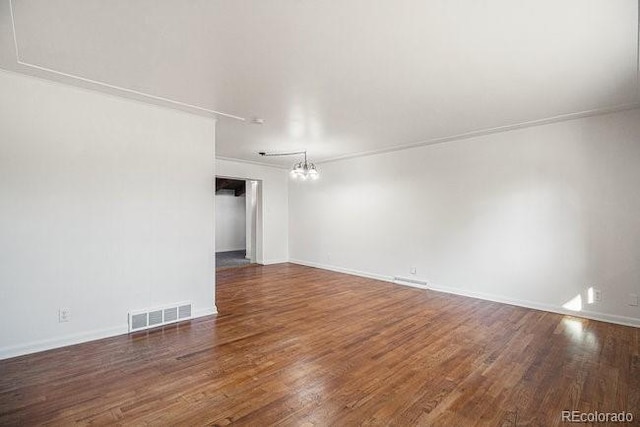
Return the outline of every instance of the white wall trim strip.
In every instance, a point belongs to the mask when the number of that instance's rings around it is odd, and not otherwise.
[[[273,259],[271,260],[267,260],[263,261],[262,265],[272,265],[277,264],[286,263],[289,261],[286,259]]]
[[[91,331],[59,337],[52,339],[41,340],[10,347],[0,348],[0,360],[68,346],[85,343],[92,341],[128,334],[128,325],[126,324],[116,327]],[[189,321],[198,318],[213,315],[219,313],[215,305],[212,309],[202,309],[195,311],[194,316]]]
[[[441,292],[516,306],[559,314],[599,321],[640,328],[640,319],[590,311],[571,311],[559,306],[537,303],[537,302],[508,298],[491,294],[467,291],[457,288],[453,288],[435,284],[428,282],[428,288],[413,286],[419,289]],[[362,277],[384,281],[403,286],[411,286],[407,283],[401,283],[393,280],[393,277],[359,271],[351,269],[292,259],[290,263],[306,266],[347,274]]]
[[[295,259],[290,259],[289,262],[295,264],[316,268],[362,277],[394,283],[393,277],[360,271],[341,267],[322,264],[311,262]]]
[[[121,326],[112,328],[91,331],[63,336],[50,339],[41,340],[19,345],[0,349],[0,360],[13,357],[34,353],[57,348],[73,345],[120,335],[127,334],[128,328],[126,323]]]
[[[500,303],[559,314],[622,325],[636,327],[640,327],[640,319],[633,318],[584,310],[580,311],[572,311],[559,306],[524,300],[514,299],[486,293],[468,291],[461,289],[448,287],[430,283],[429,289],[435,291]]]

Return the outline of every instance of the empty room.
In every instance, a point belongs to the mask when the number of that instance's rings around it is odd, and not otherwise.
[[[65,425],[499,426],[640,425],[640,9],[639,0],[374,0],[321,1],[317,0],[0,0],[0,426]]]

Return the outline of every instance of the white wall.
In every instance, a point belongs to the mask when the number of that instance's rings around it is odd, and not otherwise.
[[[244,250],[246,246],[246,199],[245,195],[237,197],[232,194],[219,194],[215,196],[216,228],[216,252]]]
[[[215,124],[214,120],[6,72],[0,73],[0,250],[0,355],[4,357],[126,332],[128,310],[191,300],[197,316],[214,312],[214,150]],[[70,308],[71,322],[58,324],[58,308]]]
[[[263,217],[259,219],[263,225],[263,259],[258,258],[258,262],[269,264],[287,262],[289,253],[288,244],[288,183],[289,177],[288,170],[284,169],[222,159],[216,159],[216,172],[217,176],[258,180],[262,182]]]
[[[428,280],[433,287],[459,293],[562,312],[565,303],[579,295],[586,301],[586,290],[594,285],[602,290],[602,303],[583,306],[583,315],[640,325],[640,308],[628,306],[628,293],[640,294],[640,109],[624,112],[528,128],[453,142],[322,164],[320,181],[291,185],[289,202],[290,218],[290,254],[292,261],[387,279],[397,276]],[[412,266],[417,268],[415,276],[409,273]]]

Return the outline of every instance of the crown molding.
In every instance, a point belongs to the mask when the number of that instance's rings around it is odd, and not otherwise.
[[[28,68],[47,74],[54,75],[75,81],[78,81],[94,87],[98,87],[116,92],[120,96],[129,98],[132,96],[136,99],[141,100],[143,99],[149,102],[157,104],[157,103],[197,114],[203,114],[212,116],[216,118],[225,118],[248,122],[247,118],[236,115],[215,110],[161,96],[119,86],[69,73],[64,72],[24,61],[21,58],[15,22],[15,16],[13,4],[13,0],[9,0],[10,13],[16,62],[20,66]]]
[[[426,146],[458,141],[488,135],[550,124],[595,116],[604,115],[640,108],[640,101],[632,103],[597,109],[559,115],[546,118],[472,131],[454,135],[424,140],[412,143],[396,145],[390,147],[337,156],[315,162],[318,164],[323,164],[356,158],[399,151]]]
[[[287,170],[290,168],[283,166],[277,165],[256,161],[242,159],[222,156],[216,156],[215,159],[218,160],[228,161],[247,164],[258,166],[268,167],[281,170]]]

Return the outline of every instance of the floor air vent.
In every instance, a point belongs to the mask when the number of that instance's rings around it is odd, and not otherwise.
[[[129,332],[137,331],[165,325],[192,318],[192,303],[181,303],[176,304],[157,308],[130,311],[129,316]]]

